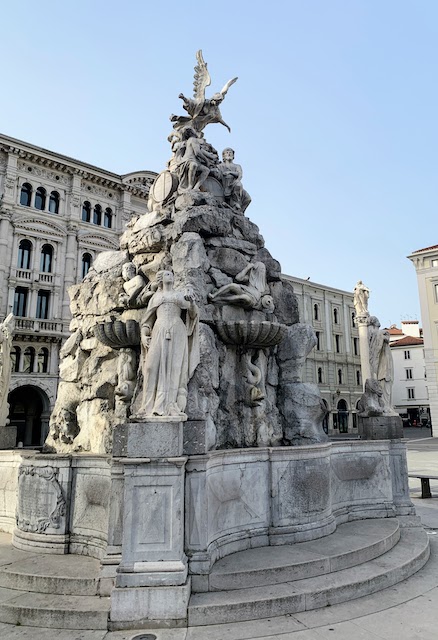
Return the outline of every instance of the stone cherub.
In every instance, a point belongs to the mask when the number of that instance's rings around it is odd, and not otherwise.
[[[205,62],[202,55],[202,51],[200,50],[196,53],[197,63],[195,68],[194,83],[194,99],[186,98],[182,93],[178,95],[183,101],[183,107],[189,115],[187,116],[181,116],[171,115],[170,119],[174,124],[174,130],[180,130],[188,125],[200,133],[208,124],[216,123],[220,123],[230,131],[230,127],[224,122],[220,111],[219,106],[223,101],[230,87],[239,79],[236,77],[227,82],[220,92],[216,93],[209,99],[205,98],[205,90],[211,83],[211,79]]]

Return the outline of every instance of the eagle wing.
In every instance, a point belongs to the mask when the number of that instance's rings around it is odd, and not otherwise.
[[[238,77],[235,77],[227,82],[220,92],[223,97],[225,96],[228,91],[228,90],[238,79]]]
[[[199,50],[196,54],[197,61],[197,65],[195,66],[194,85],[194,99],[197,101],[205,101],[205,88],[211,84],[211,80],[210,75],[207,68],[207,63],[203,60],[202,50]]]

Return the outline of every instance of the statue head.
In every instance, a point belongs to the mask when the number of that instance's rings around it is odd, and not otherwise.
[[[129,263],[125,263],[122,267],[122,276],[125,281],[127,281],[135,277],[137,270],[135,264],[131,262],[127,262]]]
[[[213,105],[217,105],[221,104],[224,98],[223,94],[219,92],[220,93],[215,93],[210,100],[211,104]]]
[[[225,148],[222,152],[222,158],[224,162],[230,160],[228,161],[233,161],[235,156],[235,153],[233,149],[231,148]]]
[[[370,316],[369,321],[369,325],[371,325],[377,328],[380,328],[380,323],[377,317],[375,316]]]
[[[172,284],[174,281],[174,276],[172,271],[170,270],[161,270],[157,272],[156,277],[155,284],[158,288],[162,288],[164,283],[165,284]]]

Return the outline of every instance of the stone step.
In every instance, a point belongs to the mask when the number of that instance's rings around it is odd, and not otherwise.
[[[359,565],[322,575],[273,585],[195,594],[190,599],[188,616],[190,626],[197,626],[238,622],[289,614],[320,608],[368,595],[389,587],[405,579],[420,569],[429,558],[429,542],[426,534],[421,527],[401,529],[400,541],[391,549],[379,557]]]
[[[21,558],[6,564],[5,563],[6,546],[0,549],[0,587],[25,591],[50,594],[87,596],[96,595],[98,591],[98,581],[100,562],[93,558],[75,555],[34,555],[28,554],[28,558],[22,558],[25,552],[21,552]]]
[[[214,566],[209,578],[209,591],[221,591],[270,585],[308,578],[341,570],[369,561],[387,552],[400,540],[400,529],[398,519],[385,519],[356,521],[340,525],[332,535],[316,540],[289,545],[256,548],[230,555],[218,561]]]
[[[107,623],[110,605],[110,599],[96,596],[70,596],[23,592],[11,589],[0,589],[0,622],[16,625],[62,629],[85,630],[100,630],[107,629]]]

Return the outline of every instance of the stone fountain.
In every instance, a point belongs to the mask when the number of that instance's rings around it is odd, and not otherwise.
[[[120,250],[101,254],[82,283],[71,288],[72,333],[62,349],[59,390],[44,454],[23,454],[19,465],[17,525],[14,530],[14,545],[25,550],[90,555],[101,560],[100,594],[111,596],[110,629],[187,625],[190,594],[212,590],[211,572],[218,559],[249,549],[293,544],[329,536],[340,524],[354,520],[407,517],[415,515],[409,499],[404,445],[398,440],[329,443],[321,425],[326,413],[317,385],[303,382],[302,373],[306,357],[317,342],[313,328],[300,322],[292,286],[281,278],[281,265],[271,256],[257,227],[245,214],[251,198],[242,186],[242,170],[231,149],[225,149],[221,159],[203,135],[208,124],[224,124],[219,108],[237,77],[208,99],[204,94],[211,80],[201,52],[197,54],[193,99],[180,95],[187,116],[171,116],[171,158],[150,189],[149,213],[131,219],[120,241]],[[30,501],[24,499],[31,479],[43,499],[37,499],[41,526],[36,526]],[[41,517],[44,508],[57,518]]]

